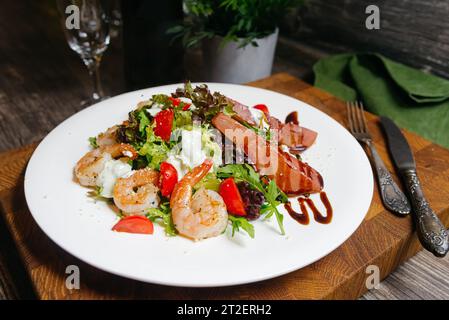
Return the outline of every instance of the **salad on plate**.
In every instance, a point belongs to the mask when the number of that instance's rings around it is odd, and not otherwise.
[[[308,195],[322,191],[323,179],[317,171],[301,160],[301,153],[314,144],[318,133],[299,125],[297,112],[292,112],[283,122],[271,115],[267,106],[262,104],[249,107],[218,92],[211,92],[206,84],[194,86],[187,82],[170,95],[162,94],[153,95],[149,100],[139,102],[126,120],[89,139],[92,148],[75,165],[74,174],[78,183],[92,189],[88,195],[111,202],[120,219],[111,229],[115,231],[132,233],[153,234],[154,222],[162,226],[169,237],[178,235],[197,240],[218,236],[224,232],[229,225],[233,232],[244,231],[251,237],[255,236],[253,220],[276,218],[280,233],[284,235],[283,216],[277,206],[288,202],[288,196]]]

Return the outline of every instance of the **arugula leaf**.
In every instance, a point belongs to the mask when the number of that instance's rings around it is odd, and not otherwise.
[[[154,223],[157,219],[165,229],[165,233],[169,236],[174,236],[178,235],[176,229],[172,220],[171,211],[171,210],[168,203],[169,202],[160,204],[159,208],[150,208],[147,213],[146,216]]]
[[[218,177],[223,178],[233,177],[238,180],[242,180],[247,182],[254,188],[264,193],[265,189],[264,185],[261,180],[260,175],[256,172],[254,170],[250,165],[246,164],[228,164],[218,169],[217,174]]]
[[[89,137],[88,140],[90,144],[93,148],[97,148],[99,147],[97,143],[97,138],[95,137]]]
[[[234,177],[238,181],[246,181],[254,188],[263,193],[267,202],[261,209],[261,213],[265,215],[265,219],[270,218],[273,214],[275,215],[282,235],[284,235],[285,231],[283,225],[283,216],[276,207],[280,204],[288,201],[287,196],[277,186],[273,179],[267,185],[263,183],[259,174],[248,164],[230,164],[220,168],[217,172],[217,177],[222,178]]]
[[[281,195],[281,191],[280,190],[277,186],[274,180],[270,180],[269,185],[268,183],[266,195],[271,199],[273,200],[273,202]]]
[[[231,223],[232,227],[232,236],[234,236],[235,232],[239,232],[240,228],[247,232],[247,234],[252,238],[256,237],[255,236],[255,232],[254,227],[248,220],[243,217],[238,217],[230,215],[229,214],[228,219]]]

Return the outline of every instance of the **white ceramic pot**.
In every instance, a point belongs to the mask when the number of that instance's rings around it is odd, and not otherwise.
[[[267,77],[271,74],[275,50],[278,37],[278,28],[275,32],[263,38],[256,39],[258,47],[249,44],[239,49],[239,41],[232,41],[228,42],[223,46],[221,42],[223,38],[218,36],[203,41],[203,56],[205,81],[232,83],[244,83]]]

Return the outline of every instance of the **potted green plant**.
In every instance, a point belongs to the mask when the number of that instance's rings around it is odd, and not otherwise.
[[[180,39],[187,49],[202,44],[205,78],[209,81],[239,83],[248,82],[271,75],[274,56],[278,35],[278,26],[287,10],[300,6],[304,0],[184,0],[184,7],[187,14],[183,24],[170,28],[168,32],[174,35],[173,40]]]

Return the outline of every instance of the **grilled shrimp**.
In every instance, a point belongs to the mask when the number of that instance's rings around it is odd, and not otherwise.
[[[226,206],[222,198],[217,192],[201,188],[192,196],[194,185],[200,181],[209,171],[213,164],[211,160],[207,159],[201,165],[194,168],[181,179],[176,185],[171,197],[170,206],[172,210],[172,216],[174,224],[180,234],[195,240],[217,236],[224,231],[227,225],[228,217]]]
[[[133,159],[138,156],[136,151],[130,144],[113,144],[115,145],[102,146],[86,153],[77,163],[75,167],[75,175],[82,186],[95,186],[98,176],[104,168],[107,161],[122,157],[127,157]]]
[[[113,197],[115,205],[126,214],[131,215],[143,215],[147,209],[157,207],[159,204],[158,187],[159,173],[156,171],[149,168],[145,168],[136,171],[129,177],[117,179],[113,193]]]
[[[115,125],[106,130],[105,132],[101,133],[98,135],[96,140],[98,146],[105,146],[117,144],[117,131],[119,127]]]

